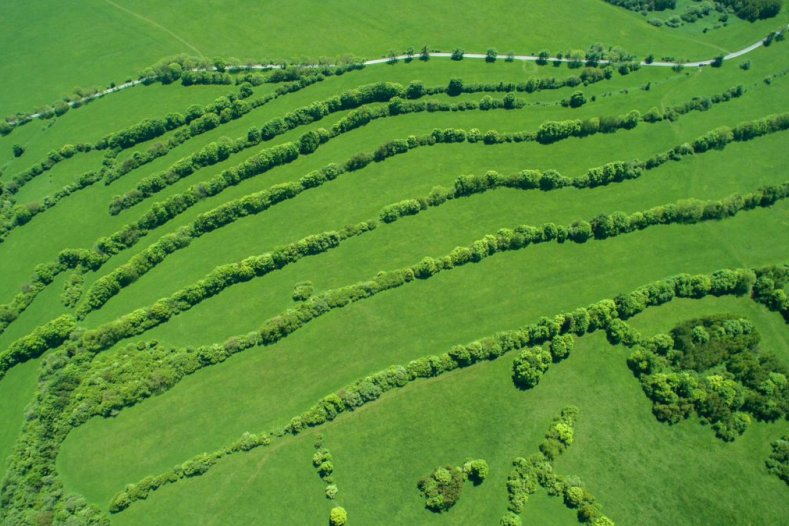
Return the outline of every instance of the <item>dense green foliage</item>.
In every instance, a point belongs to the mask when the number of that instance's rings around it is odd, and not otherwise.
[[[789,371],[773,353],[758,351],[760,335],[748,320],[717,316],[703,319],[690,320],[672,329],[669,335],[659,335],[638,346],[628,359],[628,364],[641,381],[645,393],[653,402],[653,411],[658,420],[675,423],[695,412],[703,423],[710,423],[718,438],[732,440],[745,431],[754,417],[759,420],[770,421],[789,416]]]
[[[465,479],[465,475],[463,469],[459,467],[447,466],[436,468],[431,474],[419,480],[417,486],[422,493],[425,499],[425,507],[434,512],[442,512],[447,511],[454,506],[460,497]]]
[[[766,462],[768,470],[780,478],[789,485],[789,436],[784,436],[774,441],[771,445],[772,451]]]

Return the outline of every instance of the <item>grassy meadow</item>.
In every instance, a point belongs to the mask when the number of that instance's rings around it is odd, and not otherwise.
[[[535,454],[552,419],[570,403],[580,409],[573,445],[554,462],[555,473],[579,479],[616,524],[789,524],[788,486],[765,468],[771,442],[789,432],[788,420],[756,421],[733,442],[725,442],[695,416],[672,425],[661,423],[626,361],[631,349],[609,343],[601,330],[577,338],[570,359],[552,365],[538,386],[522,391],[512,383],[513,353],[408,383],[332,420],[293,434],[281,431],[327,395],[383,370],[563,313],[674,275],[789,264],[789,202],[784,198],[724,218],[653,225],[604,239],[549,241],[495,254],[340,306],[330,305],[273,344],[259,343],[219,361],[206,360],[171,382],[172,371],[209,347],[252,334],[310,303],[293,297],[298,284],[309,282],[319,298],[431,257],[438,259],[501,229],[587,221],[616,212],[631,214],[692,199],[714,201],[788,183],[787,129],[678,157],[627,179],[596,187],[498,188],[425,205],[435,187],[453,188],[460,176],[542,170],[577,179],[607,162],[642,162],[671,150],[691,149],[699,137],[789,109],[789,45],[779,40],[715,68],[639,67],[587,84],[516,93],[520,108],[480,110],[487,97],[502,101],[504,90],[424,96],[431,105],[468,104],[472,109],[390,114],[332,137],[297,158],[209,193],[210,184],[274,147],[298,146],[309,133],[324,133],[362,110],[347,106],[257,143],[247,138],[274,119],[292,119],[297,110],[380,81],[444,88],[454,80],[492,85],[555,78],[559,83],[584,71],[563,64],[504,61],[505,52],[568,51],[603,42],[646,57],[701,60],[743,48],[789,22],[789,5],[775,17],[750,24],[731,15],[724,26],[715,14],[674,29],[648,20],[669,18],[675,11],[642,15],[599,0],[430,4],[349,1],[316,9],[313,2],[213,2],[202,5],[121,0],[84,2],[65,9],[43,0],[0,7],[0,46],[5,73],[0,108],[6,114],[33,110],[79,87],[122,82],[163,57],[180,53],[211,58],[312,60],[348,54],[374,59],[407,48],[499,50],[497,61],[435,59],[366,66],[283,93],[314,73],[305,68],[284,83],[267,71],[246,100],[277,96],[200,134],[187,123],[118,150],[97,147],[103,137],[142,122],[240,96],[238,72],[230,85],[147,84],[110,94],[52,120],[35,120],[0,138],[0,212],[14,224],[0,241],[0,524],[153,525],[326,524],[333,505],[345,507],[351,524],[497,524],[508,508],[507,480],[514,459]],[[536,133],[546,121],[604,120],[639,111],[637,126],[544,142],[462,142],[425,145],[375,161],[314,187],[300,186],[306,175],[398,141],[445,129]],[[627,320],[645,336],[668,331],[686,319],[730,313],[751,320],[762,336],[761,346],[789,368],[789,331],[784,317],[746,295],[673,300]],[[252,279],[228,281],[163,322],[152,322],[163,299],[181,293],[229,265],[364,221],[376,226]],[[482,485],[465,484],[458,503],[443,514],[428,511],[416,483],[435,468],[479,458],[487,460],[491,473]],[[158,249],[177,232],[193,232],[208,213],[284,184],[297,185],[300,193],[191,238],[167,254]],[[159,188],[113,215],[112,200],[141,191],[150,179],[230,138],[244,147]],[[110,505],[118,493],[206,453],[225,450],[223,457],[193,476],[177,476],[118,510]],[[540,487],[524,506],[523,524],[578,524],[576,513]],[[76,318],[91,291],[144,256],[152,263],[143,271],[131,271],[102,303]],[[311,458],[319,441],[332,452],[338,495],[330,501]],[[93,145],[19,184],[15,181],[64,145]],[[244,433],[275,433],[269,446],[227,453]],[[392,222],[381,219],[384,207],[422,197],[423,207]],[[170,141],[181,142],[112,181],[108,174]],[[62,315],[76,326],[49,342],[40,329]],[[134,395],[109,414],[98,414],[95,405],[120,390]],[[6,366],[5,353],[41,342],[40,350]],[[652,123],[642,116],[695,103],[696,107]],[[13,223],[18,208],[50,206],[22,224]],[[89,171],[100,174],[98,181],[59,197]],[[151,226],[130,231],[127,226],[153,216],[166,217]],[[187,194],[200,196],[174,212],[165,207]],[[74,254],[93,254],[94,263],[64,264]],[[389,112],[389,101],[373,101],[361,109]],[[124,333],[119,322],[133,318],[143,329]],[[739,85],[743,95],[722,101],[718,96]],[[121,240],[111,254],[103,248],[112,235]],[[580,92],[585,103],[573,108],[565,102]],[[679,0],[677,13],[696,3]]]

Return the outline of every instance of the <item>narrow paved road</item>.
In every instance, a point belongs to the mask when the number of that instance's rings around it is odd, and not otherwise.
[[[150,79],[140,79],[122,84],[96,93],[76,101],[69,102],[69,107],[79,104],[138,85]],[[681,63],[677,62],[666,62],[654,61],[649,63],[642,61],[640,65],[650,67],[673,67],[679,65],[686,67],[703,67],[713,63],[714,59],[702,61]],[[724,61],[733,59],[754,51],[763,45],[763,39],[740,50],[728,54],[723,57]],[[245,69],[258,70],[266,70],[282,67],[278,64],[258,64],[242,67],[228,67],[229,71]],[[362,63],[366,66],[384,64],[392,61],[392,57],[369,60]],[[540,57],[531,55],[515,55],[512,60],[521,61],[537,61]],[[486,54],[470,53],[464,53],[463,59],[486,59]],[[444,52],[429,53],[429,57],[448,58],[453,54]],[[28,116],[25,120],[30,120],[41,117],[41,113],[35,113]],[[571,59],[565,58],[561,59],[549,58],[549,61],[571,62]],[[322,65],[312,64],[302,64],[301,67],[322,67]],[[407,54],[394,57],[398,60],[403,60],[410,57]],[[602,60],[598,62],[606,65],[609,61]],[[8,124],[16,125],[17,121],[12,121]],[[208,68],[212,71],[217,68]],[[416,55],[410,58],[417,58]],[[193,71],[200,71],[200,68]],[[781,31],[776,31],[776,35]]]

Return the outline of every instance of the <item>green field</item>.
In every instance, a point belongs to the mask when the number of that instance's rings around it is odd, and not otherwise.
[[[416,3],[214,2],[200,6],[107,0],[65,7],[46,1],[0,7],[0,38],[6,80],[0,103],[9,121],[54,102],[75,86],[102,86],[137,78],[145,67],[177,54],[235,64],[280,62],[333,64],[257,71],[177,71],[173,83],[159,77],[72,108],[60,116],[6,127],[0,149],[0,525],[327,524],[335,506],[347,509],[348,524],[518,524],[560,524],[788,524],[787,486],[766,464],[773,443],[789,433],[789,177],[789,64],[785,39],[789,8],[756,23],[714,9],[694,22],[665,23],[701,3],[679,0],[675,9],[639,13],[599,0],[468,3]],[[742,333],[693,331],[698,350],[737,346],[705,369],[679,371],[680,341],[667,353],[652,338],[691,320],[723,315],[751,326],[761,341],[746,349]],[[491,471],[481,485],[465,482],[458,503],[433,512],[416,484],[439,466],[458,466],[483,458]],[[652,351],[654,371],[699,379],[663,407],[628,357]],[[334,61],[378,58],[426,46],[432,52],[499,50],[495,61],[437,57],[351,67]],[[526,504],[516,505],[513,461],[539,453],[554,474],[534,476]],[[566,361],[554,355],[526,388],[517,377],[518,365],[573,334],[575,344]],[[597,43],[622,48],[635,56],[620,63],[555,61],[556,56]],[[779,29],[780,36],[716,67],[667,67],[639,63],[650,54],[658,61],[703,61],[745,48]],[[568,442],[545,433],[568,405],[579,408]],[[758,356],[760,384],[737,371],[735,359]],[[329,449],[333,464],[321,477],[312,457],[318,446]],[[507,52],[532,55],[548,49],[548,63],[505,59]],[[555,458],[542,447],[558,439],[567,450]],[[666,410],[688,411],[672,424],[660,421]],[[584,486],[586,501],[573,505],[570,488]],[[725,441],[722,428],[747,421]]]

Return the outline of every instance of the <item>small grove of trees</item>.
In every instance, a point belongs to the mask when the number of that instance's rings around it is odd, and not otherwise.
[[[553,419],[543,441],[539,446],[539,452],[526,458],[518,457],[513,462],[513,468],[507,480],[508,496],[508,511],[502,518],[499,524],[505,526],[521,525],[520,515],[524,510],[529,497],[541,486],[552,496],[560,496],[567,507],[576,511],[579,522],[600,526],[614,526],[613,521],[602,513],[602,508],[591,493],[585,488],[578,477],[565,477],[555,472],[552,463],[573,443],[578,410],[575,406],[564,407],[558,416]]]
[[[752,323],[747,320],[720,316],[685,321],[673,329],[669,335],[659,335],[643,342],[638,337],[631,339],[630,346],[636,346],[627,363],[641,381],[644,392],[653,401],[653,412],[660,421],[675,423],[695,412],[703,422],[710,424],[718,437],[730,442],[747,429],[753,417],[766,422],[789,416],[789,372],[773,354],[758,350],[759,335]],[[695,288],[729,287],[736,276],[718,273],[714,277],[715,282],[691,284]]]
[[[709,275],[680,275],[650,283],[614,299],[608,299],[549,318],[542,318],[536,323],[451,348],[448,352],[411,361],[405,366],[393,366],[361,379],[325,397],[273,435],[296,434],[334,419],[342,412],[354,410],[377,399],[385,392],[402,387],[415,380],[435,376],[485,360],[494,360],[506,353],[532,346],[542,345],[560,335],[581,335],[608,328],[618,319],[620,307],[625,316],[631,316],[651,306],[661,305],[677,297],[701,298],[707,295],[747,294],[752,291],[756,273],[762,278],[789,279],[789,270],[779,266],[761,269],[723,269]],[[123,379],[116,376],[120,373],[110,362],[107,369],[95,368],[95,373],[105,380],[98,389],[99,382],[82,381],[78,394],[83,405],[80,411],[68,415],[76,422],[85,422],[109,397],[120,396],[125,404],[131,404],[140,398],[140,372],[149,369],[141,359],[148,359],[158,372],[165,370],[181,377],[199,369],[202,363],[217,363],[233,353],[269,341],[273,341],[295,329],[288,326],[284,316],[278,316],[265,324],[275,331],[274,338],[263,337],[263,331],[232,338],[223,345],[206,346],[183,353],[173,347],[164,353],[158,344],[134,353],[136,362],[131,365],[133,394],[108,391],[112,386],[123,384]],[[339,298],[324,294],[315,301],[330,308],[338,308],[364,297],[369,297],[377,286],[395,287],[420,276],[421,268],[429,269],[422,279],[451,262],[451,258],[426,258],[413,268],[413,275],[400,271],[379,274],[374,281],[338,290]],[[254,435],[246,433],[230,446],[206,456],[202,455],[195,460],[201,465],[208,459],[267,445],[271,442],[271,434]],[[151,487],[151,480],[169,483],[185,476],[183,468],[179,467],[154,478],[147,478],[117,495],[114,501],[129,506],[131,495],[147,494]],[[562,451],[573,439],[561,426],[549,430],[543,450],[536,459],[547,462],[544,455]],[[563,479],[544,478],[559,493]],[[592,524],[611,525],[610,520],[597,517]],[[593,517],[594,513],[588,509],[582,512],[584,517]],[[170,369],[170,360],[178,364],[178,369]],[[122,509],[113,504],[110,509],[113,513]],[[522,484],[517,481],[508,484],[508,488]],[[529,468],[525,458],[519,465]],[[304,310],[293,315],[300,316],[310,311]],[[516,487],[509,491],[523,495]],[[136,489],[142,484],[144,492]],[[519,498],[511,502],[526,501]]]
[[[429,475],[419,480],[417,486],[425,498],[425,507],[431,511],[438,513],[449,510],[459,500],[465,480],[471,480],[475,486],[479,485],[487,478],[489,471],[488,463],[482,459],[466,461],[462,467],[445,466],[437,468]]]
[[[676,0],[606,0],[608,3],[626,8],[627,9],[635,11],[661,11],[667,9],[672,9],[676,8]]]
[[[776,16],[782,8],[783,0],[717,0],[717,3],[725,6],[733,10],[737,16],[749,21],[754,21],[760,19],[770,18]]]
[[[730,9],[739,17],[749,21],[773,17],[779,13],[784,0],[715,0],[718,10]],[[652,11],[659,11],[676,8],[676,0],[606,0],[608,3],[623,7],[630,10],[643,12]],[[686,18],[689,16],[692,18],[696,16],[695,12],[692,8],[689,15],[682,15]],[[675,17],[679,20],[680,17]]]
[[[306,280],[308,281],[303,281],[296,284],[291,298],[295,301],[303,301],[307,299],[312,296],[314,289],[312,281]]]

